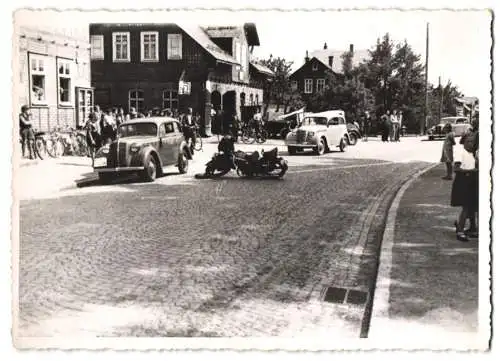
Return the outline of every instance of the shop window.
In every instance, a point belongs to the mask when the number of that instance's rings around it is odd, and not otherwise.
[[[103,60],[104,58],[104,36],[102,35],[92,35],[90,36],[91,48],[91,59],[98,60]]]
[[[131,89],[133,90],[129,90],[129,112],[131,108],[135,108],[137,112],[143,112],[144,108],[144,91],[140,89]]]
[[[113,62],[126,62],[130,61],[130,33],[126,32],[118,32],[113,34]]]
[[[71,97],[72,89],[71,87],[72,83],[72,61],[63,59],[57,59],[58,75],[58,81],[59,95],[58,100],[60,105],[71,105],[72,101]]]
[[[31,104],[36,105],[46,104],[46,66],[45,68],[46,57],[30,54],[30,69],[31,87],[30,98]]]
[[[168,34],[167,41],[167,59],[170,60],[177,60],[182,59],[182,35],[180,34]]]
[[[152,62],[158,61],[158,32],[141,32],[141,61],[143,62],[154,61]]]
[[[178,109],[178,93],[177,91],[169,90],[164,90],[162,94],[162,109]]]

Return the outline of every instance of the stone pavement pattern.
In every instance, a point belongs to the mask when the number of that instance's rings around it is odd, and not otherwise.
[[[21,202],[20,249],[20,334],[27,336],[47,336],[59,334],[117,336],[257,336],[261,335],[358,337],[363,308],[359,306],[330,304],[320,301],[319,294],[324,285],[335,285],[367,289],[373,277],[376,251],[383,227],[384,215],[393,194],[406,178],[428,164],[418,160],[435,159],[439,153],[440,143],[406,139],[398,144],[384,144],[378,141],[362,142],[343,153],[336,152],[320,157],[305,155],[289,157],[290,169],[283,181],[244,180],[232,176],[218,180],[193,180],[193,174],[200,171],[215,149],[214,144],[206,144],[187,175],[167,175],[153,184],[120,183],[109,186],[95,186],[79,189],[70,189],[47,196],[35,195]],[[262,146],[237,146],[243,150],[268,149],[276,145],[283,151],[283,142],[273,140]],[[374,153],[382,160],[371,159]]]

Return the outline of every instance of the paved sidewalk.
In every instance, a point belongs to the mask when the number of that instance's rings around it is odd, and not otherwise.
[[[400,200],[398,207],[392,216],[394,222],[391,226],[391,210],[387,222],[388,231],[384,234],[377,285],[375,292],[373,316],[369,333],[369,339],[380,338],[395,346],[399,344],[417,348],[454,349],[487,348],[488,334],[478,339],[478,239],[473,239],[467,243],[462,243],[456,240],[453,224],[460,209],[449,206],[452,182],[441,179],[445,170],[439,165],[417,178],[402,194],[402,198],[395,197],[395,207]]]
[[[49,158],[42,160],[33,160],[23,159],[18,162],[18,168],[14,170],[14,176],[13,183],[16,196],[21,200],[41,197],[65,188],[76,187],[76,181],[80,179],[95,179],[96,177],[91,166],[91,159],[87,157],[78,157],[66,156],[59,158]]]

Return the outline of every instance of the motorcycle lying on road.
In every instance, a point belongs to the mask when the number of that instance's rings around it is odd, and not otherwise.
[[[223,153],[216,153],[206,165],[205,175],[196,175],[197,178],[215,178],[220,177],[235,169],[237,173],[240,177],[264,177],[269,176],[278,178],[282,178],[288,169],[288,162],[283,158],[278,156],[278,148],[275,148],[270,151],[259,153],[258,151],[252,152],[235,151],[234,156],[234,163],[230,162]]]

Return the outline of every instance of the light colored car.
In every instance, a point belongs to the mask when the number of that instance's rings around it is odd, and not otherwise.
[[[121,124],[118,130],[118,139],[110,144],[100,148],[96,154],[94,164],[94,171],[98,173],[100,180],[105,182],[109,181],[118,174],[127,173],[138,173],[145,181],[154,181],[157,176],[163,174],[163,166],[176,165],[181,173],[186,173],[188,166],[188,160],[193,158],[185,140],[179,123],[176,119],[165,117],[151,117],[131,120]]]
[[[472,127],[467,117],[445,117],[441,119],[440,123],[432,127],[428,131],[428,139],[433,140],[436,138],[441,138],[447,136],[443,131],[444,126],[449,123],[452,127],[452,131],[453,131],[456,137],[462,136]]]
[[[293,155],[300,151],[308,149],[312,149],[315,154],[320,155],[338,147],[342,153],[346,147],[348,134],[344,112],[340,110],[331,110],[318,113],[307,114],[304,119],[301,126],[295,129],[287,135],[285,141],[289,154]]]

